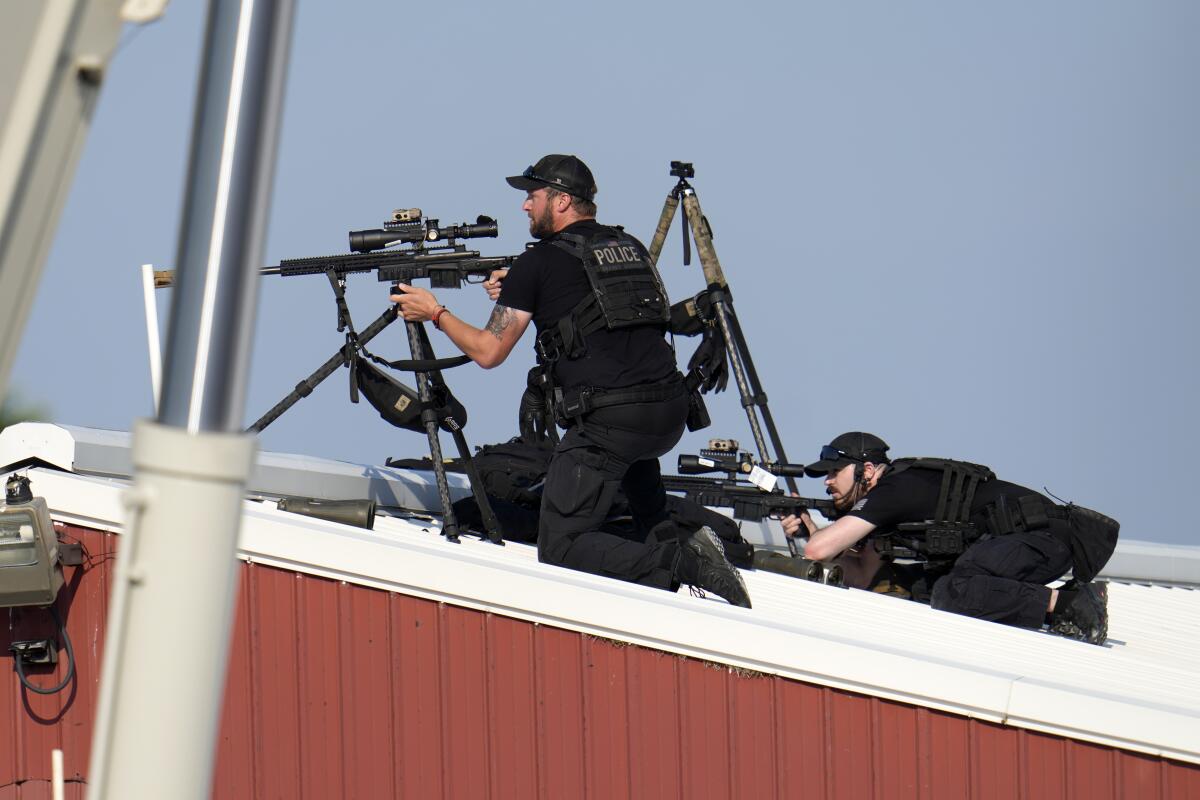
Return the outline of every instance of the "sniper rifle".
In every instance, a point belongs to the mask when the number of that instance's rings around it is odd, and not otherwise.
[[[510,267],[515,256],[487,257],[456,243],[456,239],[498,236],[496,220],[480,215],[475,224],[441,226],[437,220],[424,218],[420,209],[397,209],[382,228],[349,231],[350,254],[282,260],[278,266],[261,269],[262,274],[288,276],[326,274],[333,291],[337,310],[337,331],[346,335],[345,345],[248,429],[258,433],[344,364],[350,368],[351,402],[358,402],[358,369],[374,369],[360,362],[360,356],[415,374],[421,423],[427,436],[443,515],[443,534],[449,541],[458,541],[458,523],[452,508],[438,433],[439,426],[451,432],[464,464],[490,539],[502,545],[499,523],[488,504],[464,434],[465,411],[459,419],[452,409],[454,402],[440,371],[469,362],[468,356],[436,359],[422,324],[406,321],[411,360],[386,362],[366,351],[365,344],[398,318],[393,305],[360,333],[355,330],[345,298],[346,275],[375,271],[378,281],[409,284],[416,280],[429,279],[434,289],[459,288],[465,283],[482,283],[495,270]],[[412,390],[397,384],[408,395]]]
[[[327,274],[331,280],[342,280],[349,274],[375,271],[380,282],[409,283],[415,280],[430,279],[432,288],[460,288],[463,283],[482,283],[493,270],[510,267],[515,256],[484,257],[454,240],[462,238],[495,237],[499,234],[495,219],[480,215],[475,224],[441,226],[437,219],[422,218],[420,209],[397,209],[383,228],[349,231],[350,254],[281,260],[280,265],[261,269],[262,274],[288,276]],[[407,249],[387,249],[396,245],[407,245]]]
[[[702,505],[732,508],[734,519],[758,522],[766,518],[778,519],[812,509],[829,516],[837,513],[832,500],[791,496],[774,487],[776,476],[803,476],[803,465],[776,463],[755,463],[750,454],[737,452],[737,443],[729,440],[716,440],[698,455],[680,454],[677,465],[680,475],[662,476],[666,491],[683,493],[686,498]],[[710,473],[724,473],[724,477],[704,477]]]

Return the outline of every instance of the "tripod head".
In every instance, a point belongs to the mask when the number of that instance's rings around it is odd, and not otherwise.
[[[670,161],[670,175],[684,179],[694,177],[695,173],[693,164],[688,162],[676,161]]]
[[[694,177],[695,171],[692,162],[670,161],[670,175],[680,179],[671,192],[671,196],[677,201],[686,195],[695,194],[687,179]],[[681,217],[681,230],[683,250],[683,265],[688,266],[691,262],[691,256],[690,239],[686,212]]]
[[[670,175],[679,178],[678,182],[671,192],[671,193],[677,200],[687,194],[692,192],[692,188],[686,179],[695,177],[695,172],[693,164],[689,162],[675,161],[670,161]]]

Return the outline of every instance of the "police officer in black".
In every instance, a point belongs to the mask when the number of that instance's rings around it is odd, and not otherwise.
[[[683,583],[710,591],[738,606],[751,607],[741,574],[727,560],[719,540],[707,527],[681,541],[668,520],[658,458],[676,445],[685,427],[690,398],[665,335],[670,308],[664,287],[643,245],[618,227],[602,226],[595,221],[595,183],[589,168],[574,155],[547,155],[507,183],[527,193],[522,209],[529,215],[530,234],[539,241],[516,259],[511,270],[495,272],[485,287],[497,303],[485,328],[479,329],[455,317],[426,289],[401,285],[402,294],[392,296],[406,321],[431,321],[481,367],[491,368],[503,363],[532,320],[537,332],[535,351],[544,376],[542,384],[565,431],[554,452],[544,485],[538,539],[540,561],[674,591]],[[619,488],[624,491],[638,529],[637,541],[600,531]]]
[[[807,514],[784,519],[785,533],[808,533],[805,556],[815,560],[831,560],[849,549],[883,549],[899,544],[934,568],[937,579],[929,599],[933,608],[1032,629],[1048,624],[1052,632],[1102,645],[1107,631],[1106,584],[1090,582],[1113,551],[1119,525],[1104,515],[1072,505],[1060,506],[1031,489],[996,479],[990,468],[949,459],[888,459],[886,442],[870,433],[852,432],[837,437],[821,451],[820,459],[806,468],[807,475],[821,478],[841,515],[828,527],[818,529]],[[1057,590],[1047,586],[1073,569],[1075,581]],[[938,565],[949,572],[937,578]]]

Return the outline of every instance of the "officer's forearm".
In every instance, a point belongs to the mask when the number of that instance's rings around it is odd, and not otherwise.
[[[869,534],[875,526],[860,518],[849,516],[841,518],[830,525],[815,531],[810,538],[805,549],[805,556],[814,560],[826,560],[836,556]]]
[[[483,368],[490,369],[504,362],[508,354],[501,341],[489,332],[476,327],[460,319],[447,310],[441,314],[439,320],[440,328],[462,352]]]

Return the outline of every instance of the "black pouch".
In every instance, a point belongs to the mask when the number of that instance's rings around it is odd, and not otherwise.
[[[1073,567],[1072,572],[1075,579],[1081,583],[1089,582],[1102,570],[1114,551],[1118,537],[1120,525],[1117,521],[1096,511],[1072,504],[1067,504],[1066,509],[1071,530],[1070,544],[1072,553]]]
[[[593,410],[592,389],[585,387],[580,389],[573,389],[565,391],[559,388],[555,388],[554,393],[555,399],[554,404],[555,416],[560,424],[564,424]]]
[[[689,406],[686,421],[687,431],[693,432],[708,428],[711,424],[711,419],[707,410],[705,402],[699,390],[694,390],[689,393]]]

